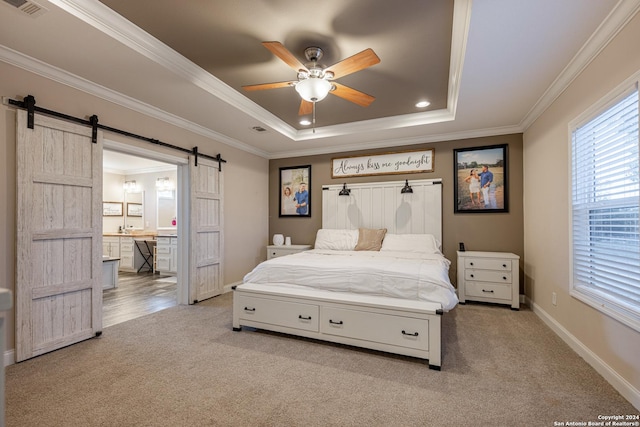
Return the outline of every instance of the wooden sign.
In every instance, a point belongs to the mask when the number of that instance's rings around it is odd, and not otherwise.
[[[362,176],[432,172],[434,171],[434,148],[430,149],[390,153],[383,154],[333,158],[331,164],[332,170],[331,177],[336,178]]]

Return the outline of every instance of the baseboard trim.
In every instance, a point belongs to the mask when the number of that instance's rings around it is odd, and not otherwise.
[[[242,281],[238,281],[233,283],[225,285],[223,289],[223,293],[226,293],[231,292],[233,287],[239,285],[243,283]]]
[[[640,391],[637,389],[601,359],[537,304],[527,298],[527,305],[532,308],[533,312],[579,355],[590,365],[626,399],[637,409],[640,410]]]
[[[5,367],[11,365],[15,364],[15,349],[5,350],[3,357],[4,358],[3,362]]]

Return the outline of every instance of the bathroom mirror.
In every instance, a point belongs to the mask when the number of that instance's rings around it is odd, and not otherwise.
[[[164,191],[157,191],[157,229],[176,229],[177,208],[176,191],[174,190],[168,190]]]
[[[140,230],[144,229],[144,192],[140,191],[141,192],[125,192],[124,201],[125,199],[124,208],[125,227],[129,229],[136,229]]]

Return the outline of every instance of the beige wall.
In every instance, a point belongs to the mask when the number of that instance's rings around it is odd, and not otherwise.
[[[268,239],[268,199],[267,194],[268,160],[151,118],[33,74],[0,62],[0,95],[15,98],[30,94],[35,97],[38,106],[62,112],[76,117],[85,118],[94,114],[98,115],[100,123],[187,148],[198,146],[201,153],[212,155],[220,153],[227,162],[223,165],[224,179],[224,219],[225,223],[224,266],[224,284],[230,284],[238,281],[264,257],[264,247]],[[16,204],[15,131],[15,109],[0,105],[0,210],[0,286],[14,291],[16,222],[15,217]],[[105,133],[107,139],[157,150],[162,149],[140,141],[130,140],[123,136]],[[7,349],[14,349],[14,314],[12,310],[7,316]],[[182,155],[177,150],[168,153]],[[247,200],[251,207],[247,209]]]
[[[603,314],[569,295],[570,282],[569,271],[570,254],[568,225],[570,204],[569,199],[570,178],[569,173],[569,123],[614,88],[640,69],[640,57],[637,50],[637,43],[640,38],[640,14],[633,19],[538,120],[524,132],[524,165],[525,257],[526,292],[540,312],[549,316],[558,329],[562,328],[597,358],[613,370],[610,377],[635,388],[636,408],[640,403],[640,333]],[[552,292],[557,292],[557,307],[551,304]]]
[[[322,226],[322,185],[347,183],[442,178],[443,182],[443,251],[445,256],[452,261],[450,276],[452,282],[456,284],[456,252],[458,248],[458,242],[464,242],[467,250],[514,252],[523,258],[522,163],[522,134],[508,135],[442,142],[404,147],[400,150],[435,148],[434,165],[434,173],[425,173],[332,179],[330,164],[333,157],[361,154],[387,153],[391,150],[370,150],[358,152],[322,155],[285,159],[271,160],[269,168],[269,235],[281,233],[292,237],[293,244],[314,244],[316,231]],[[453,149],[508,143],[509,213],[454,213],[453,176],[454,170]],[[301,217],[279,217],[279,168],[289,166],[301,166],[312,165],[311,218]]]

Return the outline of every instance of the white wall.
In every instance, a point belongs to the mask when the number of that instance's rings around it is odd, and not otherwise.
[[[640,409],[640,333],[603,314],[569,295],[569,200],[569,122],[591,106],[617,86],[640,69],[640,57],[637,46],[640,39],[640,14],[632,20],[554,103],[524,134],[524,225],[525,247],[525,291],[540,315],[635,406]],[[557,294],[557,306],[551,304],[553,291]]]

